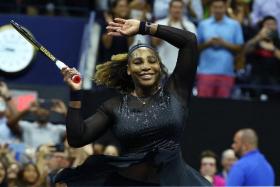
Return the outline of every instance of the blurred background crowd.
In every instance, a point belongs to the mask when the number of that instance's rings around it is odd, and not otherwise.
[[[190,31],[196,33],[198,38],[200,51],[200,65],[198,69],[197,83],[193,94],[202,97],[230,97],[240,99],[257,99],[266,100],[279,98],[279,61],[280,57],[279,44],[279,26],[278,21],[280,20],[278,0],[226,0],[224,6],[212,6],[211,0],[184,0],[180,1],[160,0],[124,0],[120,1],[110,0],[96,1],[84,0],[79,1],[69,0],[40,0],[36,1],[28,0],[21,0],[9,1],[2,0],[0,4],[0,11],[3,13],[15,13],[31,15],[87,17],[93,9],[96,13],[96,21],[101,25],[101,31],[100,35],[101,39],[98,51],[97,63],[101,63],[109,60],[112,54],[127,52],[128,48],[132,45],[138,42],[142,42],[149,43],[157,49],[163,61],[171,74],[175,65],[176,59],[175,55],[177,51],[170,45],[155,38],[139,36],[128,39],[120,37],[110,37],[105,34],[105,27],[109,21],[116,17],[141,19],[165,25],[169,25]],[[217,19],[222,21],[219,24],[215,23],[211,23],[212,15]]]
[[[97,26],[97,44],[95,48],[94,62],[91,74],[94,74],[94,68],[97,64],[109,61],[112,55],[120,53],[126,53],[130,47],[138,43],[148,43],[157,49],[163,63],[171,75],[176,63],[177,49],[169,44],[156,38],[141,35],[131,38],[107,36],[105,28],[110,21],[117,17],[126,18],[134,18],[171,26],[190,31],[197,35],[199,51],[199,63],[196,82],[193,89],[193,95],[199,98],[223,98],[254,101],[276,101],[280,99],[280,21],[280,0],[140,0],[17,0],[0,0],[0,13],[4,15],[14,14],[19,15],[51,17],[64,17],[90,19],[93,11],[95,16],[94,22]],[[117,143],[109,138],[95,142],[91,145],[77,149],[72,148],[67,144],[64,120],[67,110],[65,104],[67,96],[58,98],[37,96],[29,101],[25,107],[21,108],[15,99],[17,94],[9,88],[9,75],[1,69],[0,90],[0,186],[55,186],[52,182],[54,174],[61,169],[66,167],[79,166],[89,155],[96,154],[119,155],[121,150]],[[250,151],[258,150],[258,136],[253,129],[243,129],[242,141],[236,140],[237,133],[226,141],[233,141],[232,146],[224,147],[225,151],[215,153],[211,151],[212,147],[200,151],[201,154],[198,171],[216,186],[225,186],[227,182],[235,184],[227,178],[232,165]],[[231,180],[237,181],[233,172]],[[93,85],[92,90],[99,90],[97,86]],[[269,171],[267,175],[274,176],[273,172]],[[263,168],[257,168],[261,172]],[[87,74],[86,70],[81,72]],[[235,132],[240,132],[237,128]]]

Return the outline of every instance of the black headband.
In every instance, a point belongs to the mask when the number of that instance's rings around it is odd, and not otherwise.
[[[131,47],[128,52],[128,54],[129,58],[131,54],[137,49],[143,47],[148,48],[154,51],[155,51],[155,49],[149,45],[148,44],[144,44],[138,43],[140,44],[137,44]]]

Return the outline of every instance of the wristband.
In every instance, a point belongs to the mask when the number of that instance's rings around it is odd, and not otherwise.
[[[151,23],[149,22],[141,21],[139,27],[139,32],[138,33],[143,35],[147,35],[150,34]]]
[[[82,99],[82,94],[83,96],[82,91],[83,90],[79,90],[75,91],[71,91],[70,94],[70,101],[81,101]]]

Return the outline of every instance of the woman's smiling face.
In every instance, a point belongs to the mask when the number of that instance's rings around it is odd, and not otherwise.
[[[128,70],[128,74],[132,77],[135,87],[147,88],[151,88],[157,86],[158,86],[160,79],[161,72],[161,68],[160,61],[155,53],[152,49],[145,47],[141,47],[132,52],[129,59]]]

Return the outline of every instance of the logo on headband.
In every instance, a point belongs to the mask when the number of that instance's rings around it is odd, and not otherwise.
[[[137,49],[143,47],[148,48],[154,51],[156,50],[151,46],[147,44],[141,43],[138,41],[138,44],[135,45],[130,48],[128,52],[128,56],[129,56]]]

